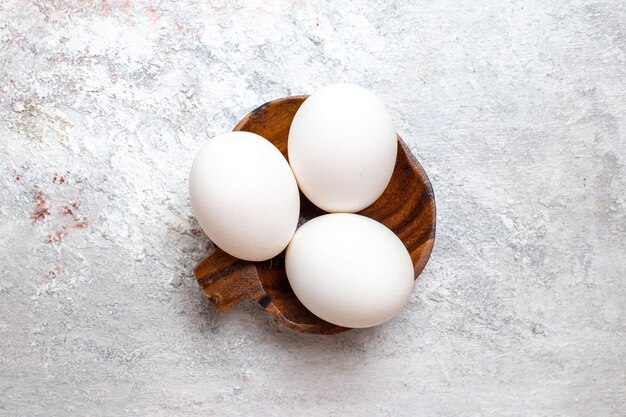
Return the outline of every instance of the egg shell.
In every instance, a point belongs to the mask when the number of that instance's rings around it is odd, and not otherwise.
[[[291,125],[288,140],[288,158],[301,190],[315,205],[328,212],[357,212],[372,204],[385,191],[393,172],[397,154],[397,136],[392,119],[383,102],[368,90],[351,84],[335,84],[323,88],[306,99],[295,115]]]
[[[374,326],[389,320],[398,314],[409,299],[414,283],[413,266],[409,253],[400,239],[384,225],[364,216],[342,213],[323,215],[307,222],[297,230],[286,252],[285,266],[289,282],[295,294],[307,309],[320,318],[336,325],[357,328]]]
[[[295,232],[299,216],[299,194],[297,184],[287,161],[275,146],[261,136],[248,132],[236,132],[225,133],[209,141],[199,152],[192,165],[189,181],[189,189],[192,209],[201,227],[214,244],[232,256],[251,261],[261,261],[274,257],[284,250]]]

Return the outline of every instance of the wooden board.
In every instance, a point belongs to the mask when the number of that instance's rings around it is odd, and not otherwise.
[[[254,263],[237,259],[217,248],[195,268],[196,279],[217,310],[223,312],[244,300],[255,300],[268,312],[294,330],[310,333],[331,334],[350,329],[331,324],[316,317],[299,302],[289,285],[284,266],[284,253],[268,261]],[[372,205],[359,213],[381,222],[397,234],[407,248],[412,258],[416,279],[429,259],[434,244],[436,219],[434,194],[427,175],[398,135],[398,151],[395,169],[390,182],[382,196]],[[259,134],[274,144],[286,158],[289,128],[296,112],[307,96],[294,96],[271,101],[255,109],[237,124],[234,131],[247,131]],[[326,213],[314,205],[301,193],[301,216],[307,220]]]

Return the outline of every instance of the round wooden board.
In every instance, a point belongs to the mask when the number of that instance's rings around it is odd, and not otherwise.
[[[226,311],[243,299],[251,299],[258,302],[271,314],[295,330],[308,333],[331,334],[349,330],[324,321],[315,316],[300,303],[289,285],[284,266],[284,253],[268,261],[254,263],[240,260],[229,255],[218,248],[196,267],[196,278],[211,301],[219,311]],[[382,196],[373,205],[358,213],[383,223],[398,235],[408,249],[414,265],[415,279],[421,273],[429,258],[434,244],[436,218],[434,194],[429,180],[423,169],[399,136],[396,165],[391,180]],[[253,132],[262,136],[274,144],[286,158],[289,129],[294,115],[307,96],[294,96],[271,101],[255,109],[241,120],[233,130]],[[324,213],[301,194],[301,218],[308,220]]]

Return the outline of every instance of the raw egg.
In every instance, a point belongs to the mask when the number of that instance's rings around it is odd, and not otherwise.
[[[308,199],[323,210],[330,212],[357,212],[372,204],[383,193],[389,182],[393,172],[397,154],[397,136],[392,119],[383,102],[366,89],[351,84],[336,84],[325,87],[308,97],[297,111],[291,125],[288,140],[288,157],[299,186]]]
[[[192,209],[201,227],[214,244],[232,256],[251,261],[261,261],[274,257],[284,250],[295,232],[299,216],[299,194],[296,181],[287,161],[274,145],[262,137],[253,133],[236,131],[224,134],[211,140],[200,150],[193,163],[190,174],[189,187]]]
[[[389,320],[398,314],[409,299],[414,283],[412,260],[402,241],[384,225],[364,216],[353,214],[340,213],[325,215],[312,219],[297,230],[286,252],[285,266],[289,282],[295,294],[305,307],[318,317],[336,325],[355,328],[375,326]]]

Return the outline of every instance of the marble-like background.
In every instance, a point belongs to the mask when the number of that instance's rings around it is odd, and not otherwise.
[[[620,1],[339,1],[2,0],[0,8],[0,415],[5,416],[190,416],[623,416],[626,409],[626,2]],[[339,80],[368,87],[387,101],[398,129],[431,177],[438,203],[438,235],[435,250],[404,313],[384,326],[327,337],[298,334],[273,321],[257,304],[242,305],[224,316],[214,312],[192,277],[192,269],[211,246],[191,217],[186,178],[194,154],[205,141],[232,128],[243,115],[266,100],[307,92]]]

